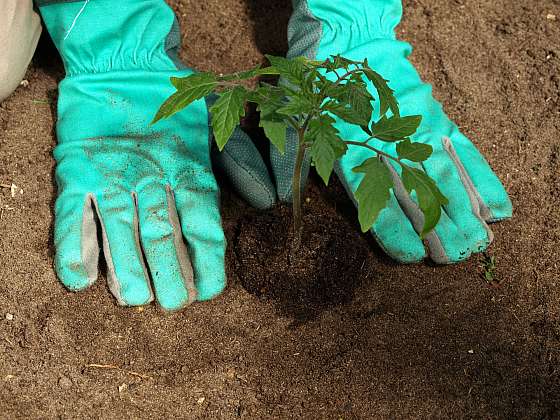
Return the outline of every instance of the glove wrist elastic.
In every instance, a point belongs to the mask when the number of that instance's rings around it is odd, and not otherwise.
[[[314,59],[324,59],[333,54],[345,54],[354,48],[382,39],[392,40],[396,39],[394,30],[400,21],[402,14],[402,8],[400,0],[354,0],[351,5],[337,1],[315,0],[294,0],[294,12],[291,17],[288,30],[289,46],[289,57],[304,55]]]
[[[67,76],[87,73],[89,74],[142,69],[146,71],[172,71],[184,67],[176,57],[180,43],[180,33],[178,24],[172,10],[161,0],[146,0],[142,1],[124,0],[114,2],[86,0],[78,2],[38,0],[42,15],[49,32],[63,59]]]

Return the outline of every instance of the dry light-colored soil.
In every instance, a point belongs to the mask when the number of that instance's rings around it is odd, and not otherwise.
[[[336,184],[329,191],[312,181],[308,209],[321,220],[337,220],[354,248],[365,254],[352,281],[331,279],[335,284],[306,285],[306,293],[316,296],[294,314],[284,300],[257,293],[239,278],[239,255],[235,249],[240,224],[251,210],[224,185],[223,202],[224,225],[230,243],[228,255],[229,288],[221,297],[170,316],[150,306],[142,310],[121,308],[115,305],[102,280],[87,292],[72,295],[60,286],[53,271],[53,151],[57,83],[64,76],[60,62],[44,38],[27,75],[28,86],[22,86],[0,106],[0,184],[15,184],[24,191],[13,196],[3,187],[0,194],[0,418],[305,418],[309,419],[396,418],[499,418],[560,419],[560,2],[556,0],[405,0],[405,18],[398,35],[416,46],[412,59],[452,117],[483,152],[504,183],[516,207],[513,220],[494,225],[496,239],[489,252],[496,258],[499,287],[489,287],[481,278],[481,255],[459,265],[439,267],[428,264],[400,266],[385,257],[342,209],[351,207]],[[290,12],[290,0],[178,0],[173,3],[183,25],[184,57],[194,68],[224,72],[244,69],[262,62],[264,53],[283,54],[286,50],[286,25]],[[321,288],[340,289],[341,299]]]

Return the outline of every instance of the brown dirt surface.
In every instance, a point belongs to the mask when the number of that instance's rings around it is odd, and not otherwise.
[[[248,211],[238,224],[232,247],[237,263],[235,271],[243,288],[251,294],[266,299],[272,299],[283,314],[294,319],[296,323],[304,322],[316,318],[323,309],[352,302],[354,291],[365,277],[362,270],[368,257],[368,248],[353,225],[336,213],[331,207],[314,205],[305,208],[304,223],[300,245],[296,248],[290,223],[292,210],[281,205],[269,212],[254,212]],[[308,192],[307,199],[311,201],[318,189],[314,188]]]
[[[224,226],[230,243],[227,262],[229,288],[215,301],[194,305],[179,314],[165,315],[154,306],[140,310],[117,307],[102,280],[87,292],[71,294],[59,284],[53,271],[52,209],[56,191],[53,179],[53,157],[56,90],[64,71],[45,38],[25,78],[29,81],[0,106],[0,184],[16,184],[24,193],[0,190],[0,418],[281,418],[331,419],[374,418],[499,418],[560,419],[560,2],[556,0],[405,0],[405,18],[398,35],[416,46],[412,59],[452,117],[482,151],[505,184],[516,207],[513,220],[493,225],[497,237],[489,252],[496,258],[499,287],[488,287],[481,278],[481,255],[458,265],[439,267],[430,264],[398,265],[382,254],[369,236],[359,234],[352,207],[337,183],[327,189],[314,180],[308,191],[306,209],[312,216],[311,231],[330,230],[337,243],[319,245],[340,258],[354,251],[344,271],[329,259],[326,269],[341,274],[329,282],[305,282],[299,294],[285,282],[271,285],[265,279],[249,278],[242,262],[248,254],[234,249],[242,231],[246,241],[259,237],[249,220],[273,233],[279,228],[266,223],[276,213],[255,213],[224,187],[223,196]],[[179,0],[173,3],[183,26],[184,56],[194,68],[223,72],[245,69],[263,60],[263,53],[283,54],[286,49],[286,25],[290,12],[289,0]]]

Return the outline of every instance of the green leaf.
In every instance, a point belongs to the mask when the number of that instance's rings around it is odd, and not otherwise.
[[[318,85],[320,89],[320,94],[324,95],[325,97],[329,97],[338,100],[339,102],[346,103],[348,102],[347,97],[347,88],[342,84],[338,84],[334,82],[323,77],[319,77],[319,81]]]
[[[332,61],[335,67],[337,68],[341,68],[348,69],[350,65],[354,65],[361,64],[360,62],[357,62],[346,58],[340,55],[334,55],[330,57],[332,57]]]
[[[344,106],[343,104],[338,103],[334,101],[331,101],[324,105],[322,110],[328,111],[334,114],[348,123],[363,126],[367,126],[369,123],[369,118],[366,119],[363,115],[353,109],[354,108]]]
[[[279,151],[282,155],[285,153],[286,137],[286,133],[287,127],[285,122],[281,121],[274,121],[268,120],[261,118],[259,124],[264,130],[267,137],[271,142]]]
[[[263,85],[249,92],[247,99],[258,104],[267,104],[271,102],[281,105],[285,96],[283,89],[279,87],[267,84],[263,84]]]
[[[305,141],[311,143],[310,153],[312,161],[317,171],[327,186],[335,161],[345,154],[347,150],[347,146],[339,136],[339,132],[334,126],[335,121],[332,117],[323,114],[318,118],[311,121],[306,134]]]
[[[432,153],[433,149],[431,145],[415,142],[411,142],[409,138],[396,144],[396,150],[399,158],[404,159],[415,162],[420,162],[424,161],[430,157]]]
[[[265,119],[273,121],[283,121],[285,117],[276,113],[278,109],[284,106],[284,93],[282,89],[274,86],[264,85],[249,93],[248,94],[247,100],[257,104],[257,110],[259,111],[261,119]]]
[[[343,69],[347,70],[350,65],[357,65],[362,63],[360,62],[354,61],[341,56],[342,55],[331,55],[328,59],[323,62],[318,64],[317,67],[325,69],[330,72],[339,69]]]
[[[193,102],[204,97],[213,91],[218,84],[215,76],[209,73],[198,73],[182,78],[170,78],[172,84],[177,88],[177,92],[170,96],[161,106],[151,123],[151,125],[162,119],[167,118],[182,110]]]
[[[170,77],[171,84],[178,90],[189,89],[206,86],[208,84],[212,84],[217,83],[217,79],[215,75],[211,73],[205,72],[199,73],[194,73],[184,77]]]
[[[372,102],[374,98],[370,94],[365,83],[347,82],[349,83],[337,85],[333,84],[326,87],[324,94],[338,101],[342,108],[351,109],[351,115],[339,109],[341,113],[340,117],[351,123],[359,125],[368,125],[371,119],[373,111],[373,107]],[[344,117],[351,117],[355,122],[349,121]]]
[[[297,116],[303,114],[310,114],[315,110],[316,106],[307,96],[300,92],[299,92],[287,98],[288,102],[283,106],[275,110],[279,114],[289,116]]]
[[[280,75],[280,71],[273,66],[267,66],[269,67],[261,68],[257,69],[255,72],[255,76],[264,75]]]
[[[216,143],[221,152],[231,136],[235,128],[239,123],[241,118],[245,115],[245,108],[244,106],[247,95],[247,91],[242,86],[236,86],[231,90],[223,92],[214,105],[209,109],[212,116],[212,125]]]
[[[441,206],[448,204],[448,200],[440,191],[433,180],[422,170],[404,165],[402,165],[402,180],[405,187],[408,192],[416,191],[419,206],[423,213],[425,218],[421,236],[423,238],[436,226],[441,216]]]
[[[182,87],[184,81],[190,77],[191,78],[196,76],[198,75],[189,75],[191,76],[184,77],[178,78],[180,77],[170,77],[170,81],[173,86],[178,90]]]
[[[314,82],[314,86],[315,90],[316,91],[320,94],[325,94],[323,95],[328,96],[327,92],[329,87],[334,85],[334,82],[326,78],[325,76],[318,72],[317,77]]]
[[[270,55],[266,55],[266,57],[270,62],[275,69],[277,70],[281,77],[296,85],[300,85],[304,81],[305,74],[308,69],[306,65],[306,59],[302,57],[298,57],[293,59],[288,59],[283,57],[279,57]]]
[[[259,124],[264,130],[267,137],[283,155],[285,151],[286,135],[286,129],[285,116],[278,114],[276,111],[284,105],[284,94],[283,90],[277,87],[268,85],[264,85],[249,94],[248,100],[257,103],[257,109],[260,114],[260,120]]]
[[[415,133],[421,122],[422,117],[418,115],[416,116],[405,116],[407,117],[392,116],[388,118],[384,116],[376,123],[372,125],[371,129],[373,136],[381,140],[391,142],[403,140]]]
[[[400,115],[398,103],[394,95],[394,91],[389,87],[388,82],[380,74],[369,68],[367,61],[365,59],[363,71],[366,76],[375,87],[378,93],[380,101],[380,115],[382,116],[386,114],[389,108],[395,117]]]
[[[392,180],[388,167],[377,157],[373,157],[366,160],[359,166],[353,168],[353,172],[365,174],[356,191],[355,196],[358,203],[358,216],[361,228],[363,232],[367,232],[374,224],[380,212],[385,208],[390,197],[390,190],[393,186]]]
[[[315,96],[316,90],[314,84],[314,83],[317,79],[319,74],[317,70],[315,69],[311,69],[313,70],[308,71],[303,81],[300,86],[299,86],[304,94],[311,98]]]

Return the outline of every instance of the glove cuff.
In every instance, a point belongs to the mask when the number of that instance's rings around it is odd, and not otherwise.
[[[402,15],[402,7],[401,0],[353,0],[351,4],[338,0],[293,0],[293,6],[294,10],[288,27],[289,57],[305,56],[311,59],[323,59],[332,54],[342,54],[361,45],[366,44],[374,40],[383,39],[395,40],[395,28],[400,22]]]
[[[47,28],[64,61],[67,75],[71,76],[79,74],[129,70],[168,71],[184,68],[176,56],[180,45],[180,32],[178,23],[172,10],[163,0],[86,0],[80,1],[58,0],[36,0]]]

